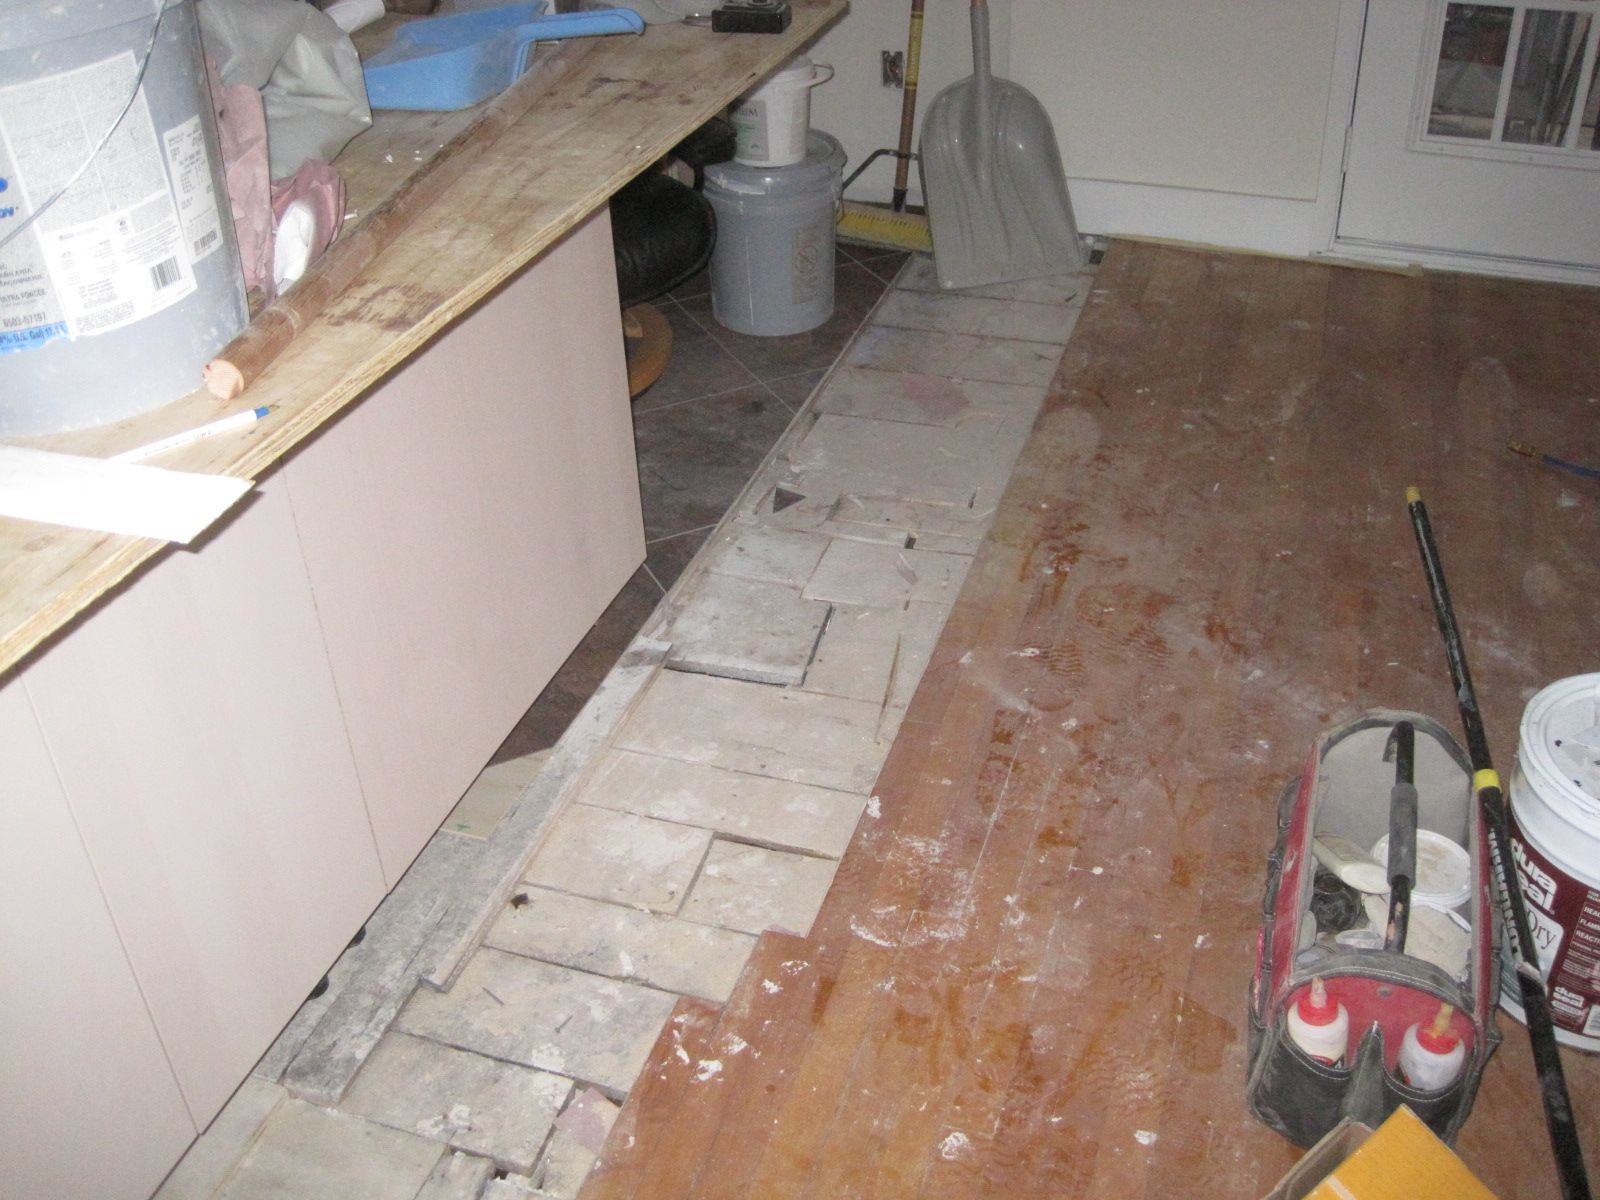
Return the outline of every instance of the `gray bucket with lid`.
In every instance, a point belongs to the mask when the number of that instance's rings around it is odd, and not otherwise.
[[[808,134],[806,159],[786,167],[759,167],[733,162],[706,167],[703,193],[715,211],[719,230],[710,268],[714,317],[734,332],[763,336],[794,335],[820,326],[832,315],[834,298],[835,227],[845,154],[837,139],[813,129]]]
[[[6,0],[0,27],[0,436],[47,434],[107,423],[162,406],[199,388],[204,364],[245,327],[248,315],[192,0]]]

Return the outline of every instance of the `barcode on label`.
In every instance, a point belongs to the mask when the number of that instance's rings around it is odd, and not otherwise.
[[[214,229],[209,231],[195,242],[194,247],[194,253],[197,258],[218,239],[219,234],[218,230]]]
[[[161,290],[179,281],[181,274],[176,257],[172,257],[157,264],[150,268],[151,281],[155,290]]]

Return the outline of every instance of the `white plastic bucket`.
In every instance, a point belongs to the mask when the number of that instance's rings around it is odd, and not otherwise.
[[[1559,680],[1532,697],[1523,715],[1517,761],[1510,784],[1512,850],[1548,989],[1558,1040],[1581,1049],[1600,1052],[1600,673]],[[1514,1001],[1520,995],[1513,975],[1504,975],[1502,993]],[[1521,1005],[1506,1005],[1519,1015]]]
[[[1444,911],[1451,911],[1467,903],[1473,895],[1471,860],[1466,850],[1450,838],[1431,830],[1420,828],[1416,831],[1416,858],[1415,879],[1411,894],[1413,904],[1424,905]],[[1388,864],[1389,835],[1385,834],[1371,849],[1371,857],[1380,864]]]
[[[808,155],[802,163],[784,167],[760,168],[729,162],[706,167],[703,193],[716,215],[718,238],[709,264],[714,318],[728,330],[756,336],[781,336],[805,332],[824,324],[833,313],[836,222],[845,152],[836,139],[819,131],[810,131]]]
[[[807,136],[810,124],[810,89],[832,78],[835,70],[827,64],[814,64],[807,56],[799,55],[756,90],[735,103],[731,115],[736,134],[735,160],[748,166],[769,167],[789,166],[802,162],[808,154]]]
[[[246,303],[192,0],[6,0],[0,46],[0,437],[60,432],[102,424],[162,406],[200,387],[202,367],[247,323]]]

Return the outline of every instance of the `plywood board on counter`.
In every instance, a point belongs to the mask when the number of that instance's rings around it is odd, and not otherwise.
[[[294,345],[245,396],[246,403],[279,405],[274,417],[242,436],[196,444],[173,454],[170,466],[254,479],[365,392],[370,386],[606,202],[619,187],[793,53],[846,9],[845,0],[794,0],[794,23],[780,36],[719,34],[686,25],[652,26],[642,37],[590,39],[564,43],[548,61],[564,72],[559,82],[438,198],[400,241],[382,253],[337,301],[301,331]],[[159,543],[0,521],[0,670],[7,670],[163,547]],[[77,453],[108,454],[220,416],[214,400],[198,393],[146,416],[78,435],[47,439],[46,447]],[[517,87],[539,87],[538,76],[528,76]]]

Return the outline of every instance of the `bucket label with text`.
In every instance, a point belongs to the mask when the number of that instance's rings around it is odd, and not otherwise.
[[[169,174],[172,181],[189,255],[195,264],[223,245],[221,220],[212,184],[210,165],[200,116],[196,115],[165,133],[163,137]]]
[[[1600,892],[1571,877],[1529,845],[1514,827],[1511,847],[1540,961],[1540,967],[1547,980],[1553,1020],[1558,1028],[1591,1037],[1600,1036]]]
[[[794,231],[791,264],[791,287],[790,302],[797,306],[811,304],[820,294],[823,286],[822,267],[827,255],[826,250],[834,232],[831,224],[814,222],[800,227]]]
[[[111,58],[36,80],[0,88],[0,179],[7,181],[0,238],[60,191],[60,196],[24,233],[0,248],[0,353],[32,349],[57,337],[78,337],[122,328],[170,306],[197,290],[193,267],[196,243],[207,238],[216,219],[215,196],[194,190],[182,220],[170,188],[164,160],[185,161],[192,156],[193,135],[179,125],[164,157],[142,89],[128,103],[139,78],[134,54],[126,51]],[[117,126],[96,153],[97,145],[114,122]]]

